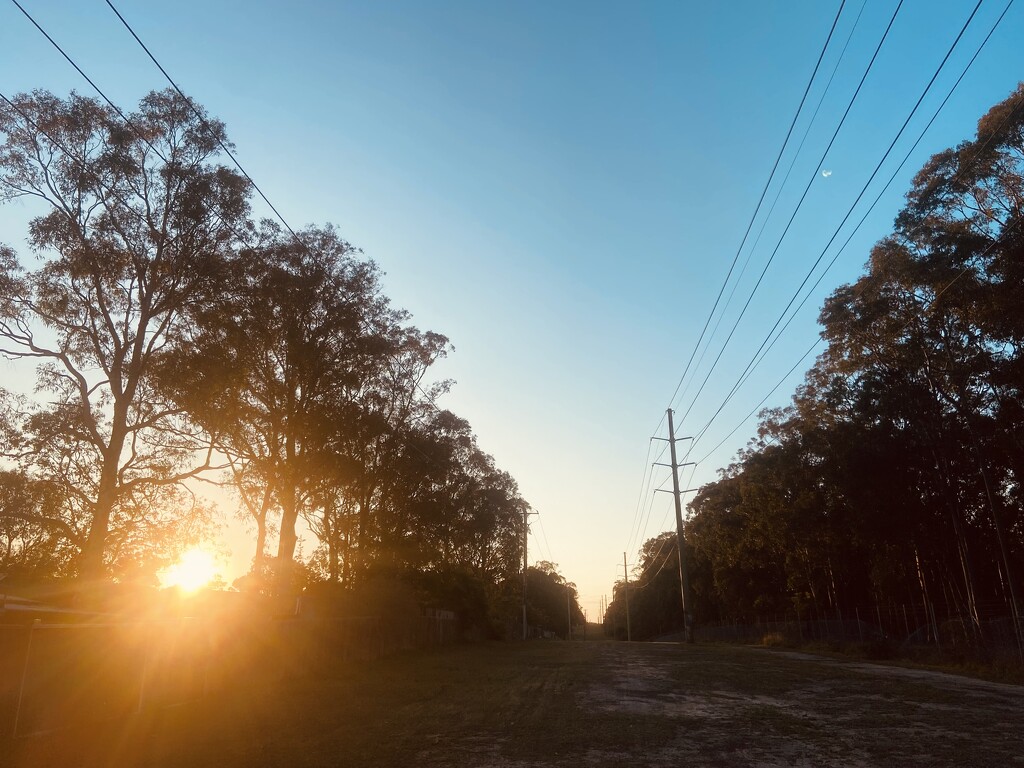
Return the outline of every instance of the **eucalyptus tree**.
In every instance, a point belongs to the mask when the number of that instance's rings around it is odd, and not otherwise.
[[[450,344],[443,335],[397,324],[392,328],[390,353],[380,359],[379,366],[366,377],[354,407],[338,410],[342,418],[328,442],[333,471],[323,494],[325,503],[317,505],[308,520],[324,544],[332,580],[338,578],[340,562],[349,578],[358,578],[370,565],[388,563],[391,569],[419,560],[412,552],[420,546],[411,534],[416,527],[409,517],[409,502],[442,461],[430,433],[438,412],[433,400],[448,390],[449,382],[426,383],[425,378],[432,364],[446,355]]]
[[[585,617],[578,603],[578,593],[575,584],[567,580],[558,570],[558,565],[549,561],[541,561],[527,569],[527,624],[551,632],[568,639],[572,627],[584,623]]]
[[[494,585],[518,566],[521,549],[522,512],[525,504],[512,477],[496,468],[493,459],[480,449],[467,421],[424,401],[415,421],[379,428],[370,434],[374,441],[361,440],[370,449],[350,453],[360,459],[353,463],[353,481],[338,490],[347,499],[348,516],[337,521],[350,532],[345,555],[350,570],[374,568],[395,573],[412,570],[461,570]]]
[[[45,481],[29,477],[26,473],[14,470],[0,470],[0,536],[0,573],[7,575],[29,574],[33,575],[64,576],[72,567],[78,535],[76,530],[60,517],[50,515],[50,511],[58,506],[53,487]]]
[[[819,318],[827,347],[786,409],[764,412],[758,438],[717,481],[704,487],[691,505],[689,537],[695,551],[695,594],[722,618],[792,603],[828,608],[901,597],[930,603],[941,600],[979,630],[983,604],[1004,597],[1020,618],[1018,562],[1024,550],[1024,440],[1020,438],[1024,414],[1024,312],[1024,84],[980,119],[976,139],[936,154],[916,176],[893,232],[874,247],[862,277],[837,289],[826,301]]]
[[[1019,497],[1022,463],[1019,398],[1024,380],[1021,355],[1024,329],[1019,308],[1022,298],[1020,257],[1024,249],[1024,89],[1023,85],[979,121],[977,138],[935,155],[917,175],[893,234],[875,246],[865,275],[854,284],[840,288],[828,301],[821,316],[829,346],[824,365],[852,377],[886,378],[901,390],[926,392],[928,396],[903,410],[918,432],[925,435],[946,493],[970,602],[977,600],[970,529],[992,531],[1002,571],[1001,582],[1019,616],[1018,577],[1013,566],[1022,542],[1014,533],[1023,515]]]
[[[231,270],[233,288],[208,307],[189,346],[169,359],[161,379],[179,402],[215,439],[217,448],[231,458],[244,498],[250,505],[259,528],[257,559],[262,559],[268,515],[272,508],[280,516],[276,558],[279,586],[286,589],[289,567],[296,552],[298,520],[302,514],[312,515],[329,487],[346,474],[347,457],[338,451],[348,431],[357,431],[365,413],[363,398],[400,348],[405,313],[392,308],[380,290],[378,268],[330,228],[309,228],[294,235],[264,221],[251,247],[242,248]]]
[[[7,450],[29,474],[52,483],[59,491],[60,509],[50,515],[67,523],[61,532],[79,551],[78,570],[85,577],[101,576],[109,564],[112,533],[122,542],[136,529],[159,521],[149,533],[163,536],[179,513],[166,505],[170,488],[210,467],[210,445],[179,406],[167,401],[153,376],[157,366],[189,335],[197,310],[219,292],[222,274],[247,224],[250,188],[241,176],[216,161],[227,141],[224,126],[172,91],[150,93],[126,120],[98,102],[73,94],[65,100],[38,90],[0,107],[0,201],[29,201],[29,210],[42,211],[29,223],[28,246],[42,261],[34,269],[5,246],[0,259],[0,354],[37,363],[37,399],[15,412]]]

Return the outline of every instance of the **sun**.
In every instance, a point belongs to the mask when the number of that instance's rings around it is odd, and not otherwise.
[[[185,592],[194,592],[208,585],[217,575],[217,564],[214,555],[200,547],[193,547],[182,554],[177,562],[157,574],[163,588],[176,587]]]

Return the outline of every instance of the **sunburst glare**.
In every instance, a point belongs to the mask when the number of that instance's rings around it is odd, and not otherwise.
[[[185,592],[194,592],[210,584],[217,574],[217,563],[214,555],[201,547],[193,547],[182,554],[176,563],[157,573],[163,588],[176,587]]]

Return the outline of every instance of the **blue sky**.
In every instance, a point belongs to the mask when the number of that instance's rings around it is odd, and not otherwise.
[[[645,468],[649,446],[747,226],[839,4],[821,1],[705,3],[673,2],[195,2],[161,3],[122,0],[117,6],[181,86],[227,125],[242,163],[292,225],[332,222],[386,272],[385,290],[420,326],[448,334],[456,349],[435,374],[459,382],[442,404],[470,420],[484,449],[518,480],[525,498],[542,514],[533,522],[532,554],[555,562],[576,583],[591,617],[621,571],[621,555],[671,525],[668,494],[650,495]],[[861,189],[973,8],[975,2],[907,0],[824,165],[828,178],[814,170],[893,11],[893,0],[854,0],[846,5],[794,138],[798,143],[851,30],[850,43],[757,248],[751,251],[750,262],[693,384],[675,404],[687,436],[703,428]],[[882,201],[763,364],[710,428],[693,456],[702,457],[734,428],[815,340],[817,308],[830,289],[857,276],[874,241],[887,233],[912,176],[930,154],[972,136],[977,119],[1024,79],[1023,10],[1015,5]],[[125,108],[166,82],[102,0],[25,0],[23,4],[109,96]],[[92,90],[10,3],[0,8],[0,85],[6,94],[34,88]],[[876,196],[1006,4],[986,0],[853,220]],[[813,178],[811,190],[702,396],[690,402],[805,187]],[[753,419],[683,480],[689,488],[713,479],[756,430]],[[24,210],[0,207],[0,242],[22,246]],[[799,382],[809,359],[765,405],[783,405]],[[229,542],[240,563],[249,558],[248,542],[237,535]],[[20,371],[3,364],[4,382],[14,382]],[[784,172],[794,156],[795,142],[781,163]]]

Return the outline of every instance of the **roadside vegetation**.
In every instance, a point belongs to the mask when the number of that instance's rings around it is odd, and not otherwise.
[[[379,268],[329,224],[298,229],[254,217],[252,182],[227,162],[230,143],[225,126],[176,91],[150,92],[128,116],[75,93],[65,99],[40,90],[0,105],[0,203],[15,204],[28,215],[25,247],[0,244],[0,355],[20,362],[25,385],[0,391],[0,568],[6,592],[38,594],[40,583],[60,592],[73,581],[81,608],[90,583],[155,584],[157,574],[196,546],[213,546],[223,514],[195,494],[198,482],[230,488],[253,537],[251,572],[237,584],[244,590],[289,597],[314,584],[347,593],[378,580],[401,582],[423,604],[457,611],[473,635],[493,636],[517,615],[526,504],[514,479],[480,448],[468,421],[436,404],[452,384],[432,377],[432,366],[452,348],[444,335],[420,329],[382,293]],[[311,550],[299,551],[297,529],[300,519],[315,537]]]
[[[843,631],[846,637],[878,636],[879,646],[898,654],[905,643],[936,646],[948,661],[985,664],[999,658],[1024,661],[1024,443],[1021,439],[1024,396],[1024,91],[1023,85],[980,119],[975,138],[933,156],[917,174],[891,234],[874,246],[861,278],[832,292],[820,312],[824,347],[788,407],[762,411],[757,437],[692,500],[685,530],[694,616],[699,627],[790,622],[806,639]],[[674,531],[645,542],[629,592],[633,639],[649,639],[677,631],[682,625]],[[625,636],[625,585],[619,583],[605,621],[610,631]]]

